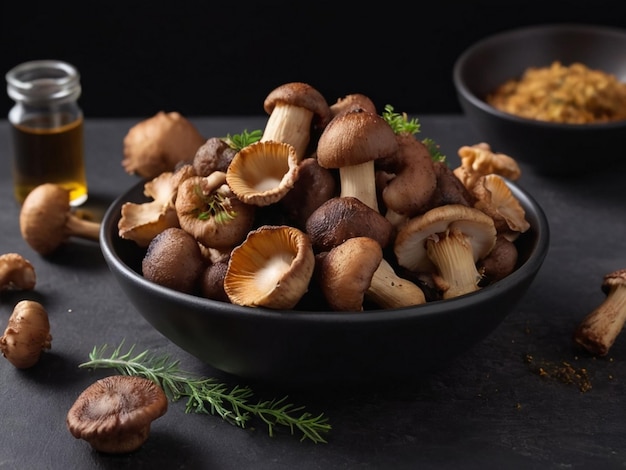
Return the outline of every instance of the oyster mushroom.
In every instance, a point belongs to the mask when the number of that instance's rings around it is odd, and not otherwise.
[[[26,259],[21,255],[17,253],[5,253],[0,256],[0,292],[6,290],[33,290],[36,284],[36,275],[34,267],[31,262]]]
[[[69,195],[70,191],[58,185],[51,183],[45,183],[34,188],[25,199],[21,208],[19,222],[22,236],[32,249],[45,256],[52,253],[71,237],[76,237],[94,241],[99,239],[100,224],[89,220],[81,219],[71,211]]]
[[[395,154],[398,149],[398,143],[392,127],[380,116],[360,108],[337,115],[326,127],[319,138],[316,156],[321,167],[339,169],[340,185],[340,197],[356,197],[373,209],[379,211],[377,198],[374,161],[380,158],[389,157]]]
[[[416,139],[412,133],[401,133],[396,136],[398,143],[398,151],[394,156],[378,159],[375,164],[375,168],[392,175],[386,182],[382,190],[381,196],[386,208],[385,215],[396,228],[413,216],[427,211],[430,207],[430,202],[437,187],[437,176],[431,155],[426,145]]]
[[[324,203],[313,212],[306,221],[306,232],[310,237],[315,251],[327,251],[351,238],[363,236],[376,240],[383,249],[390,243],[394,234],[394,229],[391,223],[382,215],[355,197],[333,197]]]
[[[574,332],[574,341],[591,353],[601,356],[606,356],[626,323],[626,268],[606,274],[600,287],[606,296],[602,302],[584,318]]]
[[[477,209],[457,204],[437,207],[411,219],[399,230],[395,240],[394,251],[399,265],[412,271],[425,272],[434,272],[444,299],[448,299],[478,290],[481,276],[476,267],[477,261],[487,256],[495,246],[497,234],[493,220],[488,215]]]
[[[142,260],[142,274],[148,280],[157,284],[185,293],[192,293],[196,291],[200,277],[205,267],[205,259],[202,255],[200,248],[193,236],[181,228],[172,227],[162,231],[151,241]]]
[[[233,304],[254,307],[264,307],[276,309],[292,309],[307,291],[315,267],[315,257],[310,239],[307,234],[293,227],[264,225],[250,232],[245,241],[232,251],[224,281],[224,290]]]
[[[189,233],[200,243],[206,247],[222,250],[230,249],[241,242],[254,224],[255,207],[241,201],[231,190],[226,181],[226,173],[216,171],[206,177],[195,176],[187,179],[180,185],[175,203],[176,211],[180,227]]]
[[[190,162],[198,149],[206,140],[189,120],[176,111],[167,113],[160,111],[155,115],[138,123],[130,128],[123,141],[123,156],[122,165],[126,173],[138,175],[147,179],[151,179],[166,171],[173,171],[180,162]]]
[[[453,170],[455,174],[463,183],[467,188],[471,190],[474,184],[479,177],[490,174],[496,174],[504,177],[512,181],[517,180],[521,175],[521,171],[515,159],[505,154],[493,152],[489,144],[483,142],[470,146],[463,146],[458,150],[458,154],[461,159],[461,165]]]
[[[256,206],[267,206],[275,203],[282,199],[294,186],[298,178],[299,172],[298,158],[294,147],[287,143],[275,141],[259,141],[245,147],[236,154],[226,172],[226,181],[234,194],[244,203]]]
[[[83,439],[99,452],[117,454],[133,452],[143,445],[148,438],[152,422],[166,413],[168,408],[168,399],[162,388],[154,382],[146,378],[136,376],[116,375],[106,377],[96,381],[82,392],[70,408],[66,417],[67,428],[76,439]]]
[[[326,126],[331,116],[328,104],[322,94],[309,84],[300,82],[290,82],[277,87],[268,94],[264,101],[264,109],[269,116],[260,141],[269,141],[281,142],[293,145],[298,163],[304,158],[311,138],[312,126],[321,129]]]
[[[364,300],[369,299],[381,308],[386,309],[398,308],[421,304],[426,301],[424,294],[420,287],[406,279],[399,277],[388,262],[383,257],[383,250],[377,241],[367,237],[354,237],[317,256],[316,277],[323,293],[330,307],[339,311],[363,311]]]
[[[144,184],[144,195],[152,200],[142,203],[125,202],[121,208],[121,216],[118,222],[118,233],[121,238],[133,240],[141,247],[146,247],[154,237],[167,228],[174,227],[180,227],[175,205],[175,201],[180,183],[195,174],[192,166],[186,165],[174,172],[164,172]]]

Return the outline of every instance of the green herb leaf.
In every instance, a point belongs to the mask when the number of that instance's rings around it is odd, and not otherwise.
[[[406,113],[395,113],[393,106],[386,104],[382,115],[383,119],[390,125],[396,134],[405,133],[416,134],[420,132],[421,125],[416,117],[410,120],[409,121]]]
[[[228,134],[223,140],[232,148],[237,151],[238,151],[249,145],[258,141],[261,139],[263,132],[262,130],[255,130],[251,132],[244,130],[241,134],[237,134],[233,135]]]
[[[126,352],[122,352],[123,342],[107,357],[108,345],[96,346],[89,355],[90,360],[79,365],[80,368],[99,369],[113,369],[121,374],[147,378],[160,385],[170,400],[174,402],[182,398],[187,399],[185,412],[217,415],[229,423],[244,428],[253,416],[267,424],[269,436],[273,436],[276,428],[280,426],[289,430],[292,435],[298,430],[302,433],[301,441],[308,439],[316,443],[327,443],[323,436],[331,430],[331,426],[324,414],[314,415],[305,411],[303,407],[287,403],[287,396],[278,400],[250,402],[254,394],[250,388],[237,386],[231,388],[215,379],[198,376],[180,369],[179,361],[173,360],[166,355],[157,356],[147,351],[135,354],[135,345],[128,348]]]

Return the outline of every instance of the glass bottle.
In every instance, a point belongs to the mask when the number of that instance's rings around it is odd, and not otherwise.
[[[15,199],[21,204],[32,189],[43,183],[55,183],[70,190],[70,204],[75,207],[86,201],[88,194],[84,158],[83,123],[83,113],[77,102],[81,92],[80,75],[76,68],[70,64],[56,60],[36,60],[20,64],[10,70],[6,75],[8,96],[15,102],[7,117],[11,125],[13,148],[13,174]]]

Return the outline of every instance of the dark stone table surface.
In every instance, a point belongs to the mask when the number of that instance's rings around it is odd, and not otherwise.
[[[65,415],[80,392],[108,371],[95,372],[77,368],[97,344],[117,345],[123,340],[179,360],[184,369],[235,384],[249,385],[218,372],[176,347],[149,325],[131,306],[108,270],[97,243],[74,240],[46,259],[33,252],[19,235],[19,208],[12,196],[9,131],[7,120],[0,123],[0,253],[19,252],[33,263],[38,276],[35,292],[4,292],[0,294],[0,324],[3,331],[15,303],[24,297],[42,301],[49,313],[53,338],[52,347],[31,370],[17,370],[5,359],[0,360],[0,469],[199,469],[460,469],[529,469],[626,468],[626,335],[618,338],[607,357],[594,357],[574,346],[571,335],[579,322],[605,298],[599,286],[605,273],[626,267],[626,170],[597,167],[591,154],[589,174],[562,178],[541,176],[524,166],[518,184],[533,195],[545,211],[551,226],[551,247],[544,264],[528,292],[498,328],[483,341],[443,369],[407,382],[345,389],[330,383],[312,390],[286,390],[266,384],[251,384],[259,398],[270,399],[288,395],[291,402],[305,406],[308,411],[325,414],[333,425],[327,443],[300,442],[299,436],[280,431],[271,438],[262,422],[242,430],[215,416],[184,413],[184,402],[172,403],[167,414],[153,423],[149,440],[136,452],[121,456],[102,455],[68,433]],[[84,208],[101,217],[108,204],[138,181],[121,167],[123,136],[139,119],[87,119],[85,133],[90,198]],[[437,140],[452,166],[458,164],[457,149],[480,141],[464,117],[459,115],[421,115],[422,134]],[[264,127],[265,117],[189,117],[206,137],[221,136]],[[576,374],[586,374],[588,390],[576,381]]]

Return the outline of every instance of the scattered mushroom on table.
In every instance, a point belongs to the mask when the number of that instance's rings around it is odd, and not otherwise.
[[[31,300],[21,300],[15,306],[3,335],[0,339],[0,353],[17,368],[24,369],[32,367],[38,362],[43,351],[51,348],[52,335],[50,333],[50,327],[48,313],[41,303]]]
[[[18,253],[5,253],[0,256],[0,291],[7,290],[29,290],[34,289],[36,282],[36,274],[35,269],[31,262]]]

